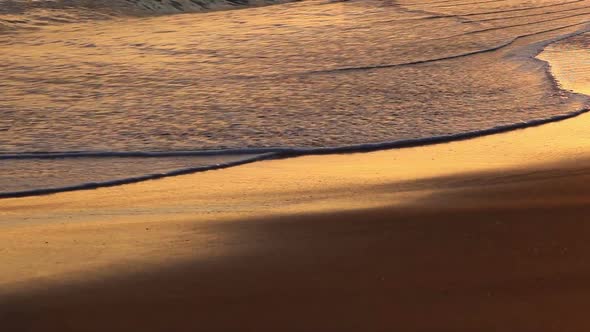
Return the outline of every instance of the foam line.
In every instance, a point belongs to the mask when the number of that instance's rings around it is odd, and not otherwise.
[[[0,192],[0,199],[7,198],[14,198],[32,196],[37,196],[71,191],[97,189],[103,187],[109,187],[140,182],[150,180],[158,179],[166,177],[182,175],[199,172],[221,169],[255,162],[273,157],[275,153],[268,153],[253,157],[231,162],[216,164],[212,165],[178,169],[168,172],[160,173],[156,173],[139,176],[100,182],[92,182],[69,186],[61,187],[47,188],[10,192]]]
[[[216,150],[147,152],[85,151],[46,152],[46,153],[32,152],[5,154],[0,154],[0,160],[19,159],[81,158],[128,157],[169,157],[244,154],[259,154],[255,156],[235,161],[213,165],[185,168],[163,173],[158,173],[101,182],[94,182],[64,187],[38,189],[32,190],[0,193],[0,198],[8,198],[43,195],[61,192],[92,189],[127,184],[173,176],[226,168],[268,159],[286,158],[305,155],[309,155],[366,152],[388,149],[412,147],[443,143],[468,139],[546,124],[575,117],[590,111],[590,108],[586,107],[579,110],[566,114],[493,127],[485,129],[453,134],[401,140],[333,147],[307,148],[288,147],[284,148],[277,147]],[[549,40],[541,41],[524,48],[524,54],[517,54],[525,57],[529,60],[547,45],[554,42],[587,32],[588,26],[575,32],[559,36]],[[516,37],[502,46],[498,46],[493,49],[498,49],[514,43],[518,39],[547,32],[555,31],[588,23],[583,22],[546,30]],[[548,73],[554,87],[558,88],[555,78]],[[480,53],[492,51],[489,49],[475,52]],[[461,54],[453,57],[461,57],[467,54]],[[429,60],[415,63],[433,62]],[[548,65],[545,61],[545,67],[548,71]],[[351,68],[357,70],[363,68]]]
[[[468,22],[473,22],[475,23],[492,21],[503,20],[518,18],[530,17],[539,16],[544,16],[559,13],[575,11],[586,9],[590,9],[590,6],[584,6],[582,7],[572,8],[568,9],[555,11],[551,12],[540,13],[528,14],[511,16],[501,17],[482,19],[471,20]]]
[[[496,51],[510,46],[520,39],[542,34],[556,31],[582,25],[588,25],[588,22],[581,22],[521,35],[515,37],[491,47],[468,52],[443,57],[420,60],[415,61],[390,64],[382,64],[353,67],[345,67],[328,69],[314,70],[310,71],[285,74],[257,75],[247,75],[235,76],[235,78],[273,77],[302,75],[328,74],[333,73],[353,71],[359,71],[389,68],[402,67],[432,63],[466,57],[474,55],[482,54]],[[568,38],[589,31],[588,26],[576,32],[555,38],[547,41],[547,44],[566,38]],[[462,34],[438,38],[439,40],[452,38],[460,36],[482,32],[486,32],[495,28],[490,29],[480,30]],[[582,15],[590,15],[590,13],[585,13]],[[563,17],[554,20],[563,19]]]
[[[441,61],[455,59],[480,54],[487,53],[499,50],[514,44],[518,40],[524,38],[568,28],[581,25],[588,25],[588,22],[579,22],[581,23],[576,23],[545,30],[518,36],[492,47],[454,55],[442,57],[395,64],[386,64],[365,66],[353,67],[346,67],[331,69],[305,72],[300,74],[313,74],[330,73],[350,71],[356,71],[376,69],[400,67],[438,62]],[[587,32],[587,28],[574,33],[559,37],[559,39],[567,38],[582,33]],[[466,34],[488,31],[475,31]],[[547,43],[557,41],[557,39],[553,39]]]
[[[491,11],[485,12],[469,13],[459,15],[461,16],[473,16],[486,15],[504,13],[511,12],[524,11],[540,9],[544,8],[562,6],[574,3],[582,2],[586,0],[575,0],[573,1],[565,2],[561,3],[538,6],[519,8],[503,10]]]
[[[202,150],[194,151],[67,151],[45,152],[8,153],[4,154],[0,154],[0,160],[13,160],[36,159],[56,159],[79,158],[131,158],[135,157],[140,158],[184,157],[210,156],[225,155],[240,155],[259,154],[273,152],[277,152],[278,148],[247,148],[243,149]]]
[[[70,186],[0,193],[0,199],[44,195],[62,192],[93,189],[128,184],[174,176],[183,175],[238,166],[263,160],[286,158],[307,155],[338,154],[344,153],[367,152],[389,149],[414,147],[451,142],[461,140],[469,139],[531,127],[572,118],[588,112],[590,108],[584,108],[577,111],[562,115],[553,116],[548,118],[526,121],[479,130],[453,134],[376,143],[372,143],[335,147],[313,148],[278,148],[271,152],[264,153],[253,157],[231,162],[212,165],[179,169],[163,173],[158,173],[101,182],[93,182]],[[201,155],[207,151],[185,151],[181,152],[149,153],[153,157],[158,156]],[[108,157],[109,153],[95,154],[90,152],[86,155],[80,155],[81,152],[71,157],[97,156]],[[245,149],[241,151],[251,153],[257,151],[273,149]],[[121,152],[116,155],[146,154],[137,152]],[[220,153],[227,150],[218,150],[214,153]]]

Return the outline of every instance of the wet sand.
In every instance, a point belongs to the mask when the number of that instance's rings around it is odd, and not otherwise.
[[[590,217],[590,155],[589,114],[572,119],[509,133],[432,146],[358,154],[302,157],[283,160],[272,160],[228,169],[110,188],[0,201],[0,324],[9,331],[387,331],[585,331],[590,325],[586,310],[590,272]]]

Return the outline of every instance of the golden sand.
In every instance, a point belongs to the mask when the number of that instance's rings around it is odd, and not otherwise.
[[[422,147],[366,153],[304,157],[260,162],[233,168],[97,190],[71,192],[38,197],[0,200],[0,242],[2,246],[0,284],[7,285],[17,282],[24,286],[39,278],[59,279],[95,271],[102,267],[138,261],[142,264],[156,264],[189,258],[194,255],[208,257],[207,251],[193,251],[194,241],[182,242],[187,238],[194,238],[193,228],[199,228],[198,237],[217,239],[217,235],[207,230],[207,226],[232,220],[397,206],[423,205],[423,199],[445,191],[466,187],[481,187],[525,181],[539,170],[562,172],[567,176],[567,170],[584,166],[589,155],[590,137],[587,132],[590,115],[583,115],[573,119],[527,129],[469,140]],[[493,184],[482,173],[493,175]],[[435,199],[424,207],[434,204]]]
[[[0,322],[7,328],[52,331],[74,330],[211,331],[273,330],[290,331],[327,330],[350,331],[388,331],[392,326],[407,331],[439,330],[528,331],[574,331],[590,327],[586,312],[589,243],[590,163],[588,152],[590,137],[585,134],[590,114],[561,122],[472,140],[407,149],[362,154],[317,156],[268,161],[228,169],[110,188],[1,201]]]

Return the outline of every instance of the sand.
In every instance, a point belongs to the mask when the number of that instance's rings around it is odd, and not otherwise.
[[[569,120],[482,138],[422,147],[366,153],[304,157],[266,161],[228,169],[101,189],[0,201],[0,325],[7,331],[471,331],[586,331],[590,326],[586,311],[590,273],[590,203],[590,136],[587,132],[590,113]]]

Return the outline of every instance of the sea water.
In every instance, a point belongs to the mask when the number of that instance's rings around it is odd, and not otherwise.
[[[568,91],[554,81],[547,63],[534,57],[548,44],[585,31],[590,17],[590,0],[486,1],[444,0],[359,1],[245,1],[55,0],[0,0],[0,193],[35,193],[38,189],[89,187],[152,174],[174,173],[178,169],[204,170],[209,165],[232,165],[257,158],[258,154],[305,153],[343,151],[422,144],[501,130],[575,114],[586,108],[586,96]],[[577,48],[585,52],[587,44],[576,42]]]

